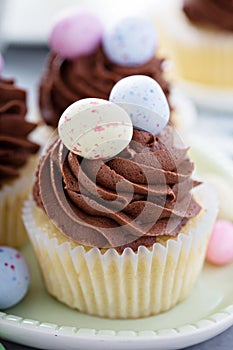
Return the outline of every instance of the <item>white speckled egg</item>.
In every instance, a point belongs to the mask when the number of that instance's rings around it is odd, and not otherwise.
[[[102,99],[89,98],[78,101],[69,106],[64,112],[59,120],[58,129],[59,135],[63,143],[69,150],[78,155],[88,159],[107,159],[113,157],[119,153],[128,145],[132,138],[133,131],[133,127],[131,119],[124,109],[113,103]]]
[[[141,65],[145,63],[151,59],[155,53],[157,45],[157,37],[154,26],[151,22],[146,19],[138,17],[128,17],[130,18],[125,18],[120,21],[114,26],[107,31],[105,33],[103,37],[103,48],[105,53],[110,60],[118,65],[133,66]]]
[[[30,278],[29,271],[27,264],[24,258],[20,252],[12,248],[4,246],[0,246],[0,309],[5,309],[11,307],[19,302],[24,297],[28,290]]]
[[[169,120],[170,114],[170,109],[165,95],[159,84],[153,79],[147,76],[141,75],[134,75],[121,79],[113,88],[110,94],[110,100],[124,109],[130,115],[134,127],[140,129],[150,132],[156,135],[165,127]]]

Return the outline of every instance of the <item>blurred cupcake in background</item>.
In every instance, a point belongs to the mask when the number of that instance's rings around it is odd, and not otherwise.
[[[105,29],[99,19],[88,13],[78,13],[71,14],[62,14],[55,22],[52,28],[49,41],[51,49],[41,81],[39,93],[39,105],[42,117],[47,124],[55,128],[62,113],[71,103],[83,98],[92,97],[107,99],[111,90],[115,83],[126,76],[142,74],[153,78],[160,84],[169,102],[172,113],[171,119],[176,126],[189,124],[193,121],[195,113],[191,107],[186,103],[182,105],[178,102],[176,107],[176,100],[171,92],[171,85],[164,77],[164,58],[158,57],[157,53],[158,39],[154,26],[149,20],[138,17],[131,17],[125,18],[116,23],[112,27]]]
[[[2,77],[0,69],[0,245],[10,245],[14,247],[20,247],[27,239],[27,235],[21,217],[22,203],[28,195],[32,185],[34,172],[37,164],[37,153],[39,149],[39,145],[30,140],[30,134],[36,128],[36,124],[28,121],[25,118],[27,112],[26,99],[26,91],[16,86],[13,79],[6,79]],[[3,61],[0,55],[0,68],[3,68]]]
[[[231,1],[225,0],[167,0],[162,7],[161,13],[157,16],[155,15],[158,26],[161,30],[162,40],[161,40],[163,52],[171,58],[174,64],[174,70],[177,77],[181,78],[184,82],[194,84],[199,88],[199,92],[198,96],[202,104],[205,104],[205,96],[202,96],[202,91],[212,93],[219,93],[211,96],[216,96],[224,110],[230,106],[224,106],[224,101],[228,101],[233,109],[232,97],[233,87],[233,72],[232,68],[233,56],[233,5]],[[216,102],[213,97],[211,101],[215,106]]]

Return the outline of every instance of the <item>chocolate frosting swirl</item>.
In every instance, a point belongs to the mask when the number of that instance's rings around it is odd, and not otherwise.
[[[47,68],[42,78],[39,94],[39,104],[42,116],[45,122],[53,127],[57,127],[58,122],[61,115],[68,106],[79,99],[93,97],[97,98],[108,99],[111,90],[117,81],[125,77],[131,75],[147,75],[155,79],[161,86],[167,98],[169,98],[170,87],[168,82],[164,79],[162,66],[163,60],[155,57],[145,64],[137,67],[131,67],[119,66],[111,62],[103,52],[100,46],[97,51],[91,55],[84,56],[71,60],[65,60],[55,54],[51,53],[48,60]]]
[[[183,0],[183,10],[187,17],[193,22],[203,24],[212,25],[216,27],[224,30],[233,31],[233,4],[232,0]]]
[[[156,240],[158,236],[175,236],[179,233],[181,228],[191,218],[197,215],[201,209],[189,191],[200,183],[191,179],[193,166],[186,154],[187,148],[175,148],[173,140],[173,130],[171,126],[167,126],[161,134],[157,137],[148,132],[135,130],[131,142],[127,148],[114,158],[107,161],[83,159],[67,150],[59,139],[52,145],[47,153],[42,159],[37,172],[37,180],[34,187],[34,198],[36,202],[47,214],[61,231],[72,240],[88,246],[107,247],[111,246],[122,252],[125,247],[130,247],[136,251],[140,245],[151,246]]]
[[[0,186],[4,180],[19,176],[19,168],[25,164],[30,154],[36,153],[40,149],[38,145],[28,139],[28,134],[36,128],[36,124],[26,121],[25,116],[27,111],[26,104],[26,91],[17,87],[12,79],[4,79],[0,77]]]

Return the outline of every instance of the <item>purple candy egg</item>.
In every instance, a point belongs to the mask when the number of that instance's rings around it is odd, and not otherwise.
[[[96,50],[101,41],[103,32],[103,26],[100,20],[95,16],[89,13],[83,12],[77,12],[73,13],[67,13],[59,16],[55,22],[51,31],[49,41],[52,50],[59,55],[64,58],[71,59],[84,55],[90,54]]]

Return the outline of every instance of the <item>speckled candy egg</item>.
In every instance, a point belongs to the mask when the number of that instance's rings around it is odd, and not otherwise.
[[[101,41],[103,32],[103,26],[99,19],[93,15],[89,13],[83,12],[77,12],[73,13],[65,13],[60,15],[55,21],[50,34],[49,42],[52,50],[59,55],[64,58],[71,59],[83,55],[91,54],[97,48]]]
[[[62,141],[67,148],[74,153],[88,159],[107,159],[113,157],[119,153],[128,145],[132,138],[133,130],[132,122],[128,114],[120,107],[106,100],[94,98],[87,98],[76,102],[69,106],[64,112],[59,120],[58,129],[59,135]]]
[[[156,135],[165,127],[169,120],[170,114],[170,109],[165,95],[159,84],[153,79],[147,76],[139,75],[122,78],[113,88],[110,94],[110,101],[119,105],[130,115],[134,127],[140,129],[150,132]]]
[[[149,21],[143,18],[137,17],[130,17],[122,20],[114,26],[105,32],[103,39],[103,48],[105,53],[110,60],[115,63],[119,65],[129,66],[133,66],[142,65],[151,59],[155,53],[157,45],[157,36],[153,24]]]
[[[9,247],[0,246],[0,309],[5,309],[11,307],[16,304],[24,297],[28,290],[30,277],[29,274],[29,270],[26,262],[21,253],[14,249]]]

